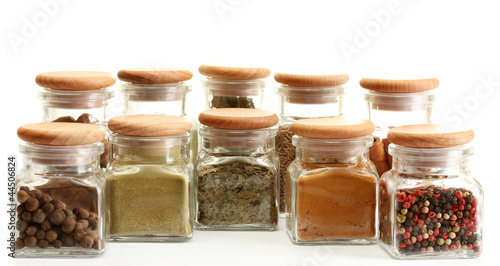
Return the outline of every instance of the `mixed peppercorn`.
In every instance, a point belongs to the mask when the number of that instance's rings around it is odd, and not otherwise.
[[[476,252],[481,252],[482,239],[478,231],[479,227],[478,198],[475,197],[472,192],[462,188],[450,188],[446,189],[432,186],[423,189],[409,190],[399,190],[396,196],[396,244],[400,253],[405,254],[415,254],[425,252],[452,251],[459,249],[472,250]]]

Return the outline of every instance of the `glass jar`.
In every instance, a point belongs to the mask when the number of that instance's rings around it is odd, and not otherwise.
[[[474,137],[472,130],[452,132],[437,125],[429,124],[427,125],[403,126],[391,129],[388,135],[390,142],[389,151],[393,158],[392,169],[383,175],[380,182],[380,241],[384,248],[395,258],[401,259],[472,258],[477,257],[482,253],[483,188],[469,171],[468,162],[473,150],[468,144]]]
[[[246,67],[236,67],[212,65],[201,65],[199,68],[199,73],[207,77],[201,81],[205,91],[205,97],[206,109],[229,108],[262,108],[263,98],[266,83],[264,79],[270,75],[270,68]]]
[[[105,136],[105,132],[99,126],[73,123],[40,123],[21,126],[18,131],[18,136],[26,142],[20,143],[20,151],[23,155],[23,165],[16,181],[17,202],[16,245],[16,257],[52,258],[57,257],[95,257],[101,255],[104,250],[104,225],[102,199],[103,201],[104,173],[99,166],[99,156],[104,150],[103,144],[99,141]]]
[[[192,236],[192,201],[190,195],[193,166],[189,156],[189,133],[192,123],[183,117],[159,115],[132,115],[112,118],[109,122],[109,127],[112,132],[110,139],[112,146],[112,160],[108,169],[106,184],[107,214],[107,240],[112,241],[139,242],[168,242],[189,240]]]
[[[204,230],[276,230],[278,225],[277,180],[279,169],[279,160],[274,148],[274,138],[276,134],[277,115],[271,112],[255,109],[222,108],[204,111],[199,115],[201,141],[202,147],[195,168],[195,191],[196,212],[195,225],[197,229]]]
[[[375,124],[376,128],[374,133],[375,141],[373,146],[370,151],[370,157],[375,165],[380,176],[387,171],[391,169],[392,159],[388,152],[389,141],[387,139],[387,134],[390,129],[394,127],[411,124],[428,124],[432,122],[432,113],[434,104],[436,97],[434,90],[440,84],[437,78],[406,80],[391,80],[364,78],[360,80],[360,86],[367,90],[363,92],[363,98],[366,103],[369,119]]]
[[[290,127],[293,122],[302,119],[309,118],[332,117],[337,117],[343,115],[343,100],[346,88],[342,85],[346,83],[349,78],[347,74],[333,75],[300,75],[280,73],[276,73],[274,77],[279,84],[275,91],[279,96],[280,116],[280,120],[276,137],[276,150],[280,158],[279,197],[279,202],[280,213],[284,216],[285,208],[285,184],[287,169],[290,164],[295,160],[295,148],[292,143],[292,133]]]
[[[378,241],[378,221],[377,217],[378,189],[378,177],[374,166],[368,158],[368,151],[373,142],[371,134],[374,129],[373,123],[367,120],[349,120],[341,118],[316,118],[299,120],[293,123],[291,129],[294,134],[293,143],[297,148],[297,157],[287,170],[286,192],[286,223],[287,231],[293,243],[306,245],[327,244],[372,244]]]

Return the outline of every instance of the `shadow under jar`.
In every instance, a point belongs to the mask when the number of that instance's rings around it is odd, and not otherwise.
[[[363,93],[363,99],[366,103],[368,117],[376,126],[374,133],[375,140],[374,144],[370,150],[370,157],[377,169],[379,176],[391,169],[392,159],[388,151],[389,142],[387,138],[387,134],[390,129],[399,126],[413,124],[428,124],[432,122],[432,113],[436,97],[435,90],[439,84],[439,80],[435,78],[407,80],[394,80],[364,78],[360,80],[361,87],[366,89]]]
[[[264,91],[266,87],[266,81],[263,79],[269,76],[271,72],[269,68],[255,67],[240,67],[211,65],[201,65],[199,68],[199,73],[207,77],[201,81],[205,92],[205,109],[230,108],[254,108],[258,109],[262,108]]]
[[[372,163],[368,158],[368,150],[374,141],[371,135],[374,129],[373,123],[367,120],[349,120],[342,118],[318,118],[300,120],[293,123],[291,129],[294,134],[293,142],[297,149],[297,156],[295,161],[288,167],[286,185],[286,223],[287,231],[293,243],[305,245],[332,244],[372,244],[377,242],[378,236],[377,202],[378,176]]]
[[[472,154],[472,149],[468,144],[474,137],[472,130],[460,131],[452,131],[438,125],[428,124],[426,125],[413,125],[397,127],[390,130],[388,136],[390,142],[389,151],[393,157],[393,168],[383,175],[380,182],[380,243],[394,258],[401,259],[472,258],[478,257],[482,252],[483,192],[482,187],[469,171],[468,159]]]
[[[20,151],[23,155],[23,167],[18,176],[16,187],[17,192],[16,257],[48,258],[63,257],[98,257],[104,252],[104,224],[102,204],[103,199],[104,173],[99,164],[99,157],[104,151],[103,143],[99,142],[105,136],[105,132],[98,126],[92,125],[69,123],[39,123],[21,126],[18,130],[18,137],[26,142],[20,143]]]
[[[280,214],[284,217],[285,209],[285,184],[287,169],[290,164],[295,160],[295,148],[292,143],[292,133],[290,127],[293,122],[302,119],[309,118],[332,117],[337,117],[343,115],[343,100],[346,88],[342,85],[346,83],[349,78],[347,74],[333,75],[301,75],[280,73],[276,73],[274,77],[279,84],[274,91],[279,95],[280,116],[280,120],[276,137],[276,150],[280,158],[279,201]]]
[[[274,140],[278,118],[274,113],[257,109],[246,109],[224,108],[204,111],[200,114],[199,119],[201,124],[200,131],[202,147],[195,168],[195,191],[196,212],[195,225],[197,229],[204,230],[276,230],[278,225],[277,180],[279,169],[279,161],[274,149]]]
[[[112,241],[137,242],[172,242],[189,240],[192,236],[192,223],[191,179],[193,171],[192,163],[189,157],[189,131],[192,125],[190,121],[182,117],[161,115],[131,115],[112,118],[109,123],[109,128],[113,133],[110,137],[113,157],[108,170],[106,182],[107,216],[107,240]]]

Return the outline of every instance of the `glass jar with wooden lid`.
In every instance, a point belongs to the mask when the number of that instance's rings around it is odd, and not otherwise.
[[[389,131],[388,138],[390,142],[389,152],[393,157],[393,168],[383,175],[380,182],[380,241],[384,248],[394,257],[400,259],[474,258],[481,255],[483,239],[483,189],[469,169],[469,159],[473,152],[470,143],[474,136],[473,130],[452,130],[444,126],[432,124],[397,126]]]
[[[99,167],[99,157],[104,151],[104,146],[100,141],[105,137],[105,132],[101,127],[94,125],[60,122],[62,123],[40,123],[23,125],[18,130],[18,136],[23,141],[20,145],[20,151],[23,156],[22,169],[19,173],[16,182],[17,201],[16,246],[16,257],[54,258],[59,257],[95,257],[101,255],[104,250],[104,228],[103,205],[104,171]]]
[[[205,95],[206,109],[229,108],[262,108],[264,92],[266,87],[266,82],[264,79],[268,77],[271,72],[269,68],[261,67],[248,67],[234,66],[212,65],[200,65],[199,72],[205,77],[202,81],[202,85],[205,91]]]
[[[339,118],[314,118],[295,121],[290,128],[294,134],[293,143],[297,149],[297,156],[294,162],[288,167],[286,185],[286,223],[287,231],[293,243],[306,245],[329,244],[372,244],[378,241],[378,221],[377,217],[378,189],[378,176],[374,166],[368,157],[368,151],[373,142],[372,133],[374,129],[373,123],[367,120],[363,120]]]
[[[290,127],[293,122],[302,119],[309,118],[332,117],[338,117],[343,115],[344,103],[344,96],[347,88],[343,85],[349,80],[348,74],[311,75],[276,73],[274,78],[278,84],[275,91],[279,96],[280,118],[276,140],[276,150],[280,159],[280,176],[279,180],[280,204],[280,213],[284,216],[285,206],[285,184],[287,168],[295,159],[295,148],[292,143],[292,133]]]

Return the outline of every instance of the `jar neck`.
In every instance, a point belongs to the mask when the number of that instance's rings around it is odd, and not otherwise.
[[[345,93],[345,87],[341,86],[321,87],[295,87],[284,85],[278,85],[275,91],[279,96],[280,103],[280,113],[282,118],[294,120],[306,118],[327,117],[333,117],[342,116],[344,107],[343,100]]]
[[[346,139],[314,139],[302,137],[296,135],[292,138],[292,142],[296,147],[296,160],[303,163],[320,164],[337,164],[341,165],[346,164],[350,165],[353,164],[357,164],[368,160],[369,149],[373,144],[373,136],[366,136],[358,138]]]
[[[438,178],[436,179],[455,177],[461,174],[469,171],[469,158],[473,153],[473,149],[467,145],[460,146],[449,148],[437,148],[433,149],[413,148],[404,147],[399,145],[391,144],[389,146],[389,154],[393,156],[393,160],[392,169],[397,172],[410,174],[412,177],[419,178]]]
[[[123,93],[124,101],[124,114],[127,115],[150,114],[164,114],[169,115],[184,116],[186,115],[185,108],[186,97],[187,93],[191,91],[191,86],[185,83],[181,82],[180,83],[158,84],[139,84],[125,83],[120,85],[121,91]]]
[[[222,154],[227,155],[231,154],[236,155],[246,155],[251,154],[266,153],[274,151],[275,147],[275,139],[277,128],[273,127],[269,128],[252,130],[232,130],[218,129],[202,125],[199,130],[201,139],[201,146],[203,151],[213,154]]]

